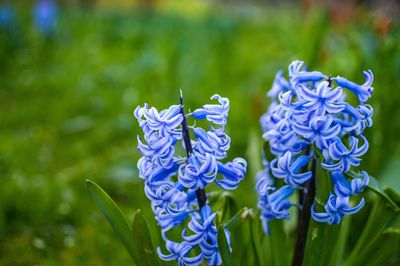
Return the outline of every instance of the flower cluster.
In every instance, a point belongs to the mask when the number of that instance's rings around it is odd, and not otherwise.
[[[209,265],[220,265],[222,260],[218,250],[217,229],[214,221],[216,217],[207,203],[206,186],[213,182],[222,188],[228,190],[235,189],[244,177],[247,164],[243,158],[237,158],[230,162],[223,163],[219,160],[226,158],[230,145],[230,138],[224,131],[229,109],[229,99],[214,95],[210,99],[217,100],[219,104],[208,104],[185,115],[181,98],[181,105],[174,105],[160,112],[146,104],[142,107],[138,106],[134,113],[144,134],[144,141],[138,135],[138,149],[143,155],[138,162],[139,173],[141,178],[145,180],[145,194],[151,201],[151,206],[161,230],[169,253],[165,254],[158,248],[160,258],[167,261],[174,260],[180,265],[200,265],[205,259]],[[184,229],[182,233],[182,238],[180,242],[171,241],[167,236],[167,232],[178,226],[186,224],[188,220],[188,230]],[[188,126],[187,122],[189,118],[197,120],[207,120],[215,125],[207,131],[199,127]],[[229,232],[225,231],[226,237],[229,244]],[[194,134],[194,139],[190,139],[190,133]],[[182,150],[186,150],[186,154],[179,154]],[[198,255],[192,255],[197,251]]]
[[[363,191],[369,180],[366,172],[362,172],[362,177],[353,179],[349,181],[346,177],[351,168],[359,166],[362,156],[368,149],[368,142],[363,134],[365,128],[372,126],[372,118],[373,110],[371,106],[365,103],[371,96],[373,90],[372,86],[373,76],[372,71],[364,71],[365,84],[359,85],[342,77],[329,77],[319,71],[307,71],[301,61],[295,61],[289,65],[289,80],[284,79],[282,70],[277,74],[272,88],[267,95],[273,102],[266,113],[260,119],[263,131],[263,138],[269,142],[270,152],[275,158],[268,162],[264,162],[265,169],[259,174],[257,188],[259,196],[259,206],[262,212],[261,216],[266,233],[268,221],[275,218],[285,218],[289,216],[287,209],[293,205],[288,198],[297,190],[303,189],[306,182],[314,178],[314,174],[310,169],[313,159],[329,172],[334,188],[325,206],[325,212],[318,212],[313,205],[311,211],[313,219],[320,222],[339,223],[343,216],[357,212],[364,204],[363,198],[354,208],[349,204],[350,197]],[[275,189],[271,173],[275,178],[284,180],[285,185],[279,189]],[[350,104],[346,98],[345,89],[355,96],[356,106]]]

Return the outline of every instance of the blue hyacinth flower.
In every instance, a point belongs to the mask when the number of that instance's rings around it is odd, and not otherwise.
[[[187,165],[182,165],[179,170],[178,178],[180,183],[187,188],[195,190],[199,188],[203,189],[209,183],[213,182],[215,179],[218,171],[216,158],[207,153],[203,156],[199,154],[195,154],[189,157]]]
[[[215,180],[215,183],[225,190],[231,190],[236,189],[240,181],[244,178],[246,171],[247,167],[247,163],[244,159],[240,158],[236,158],[231,162],[229,162],[225,164],[218,162],[218,173],[222,175],[222,177],[224,178]]]
[[[282,70],[277,73],[271,89],[267,94],[272,102],[267,111],[260,119],[264,139],[268,141],[270,154],[274,157],[270,162],[264,161],[264,169],[258,174],[257,191],[259,195],[259,207],[261,211],[261,218],[265,224],[272,219],[288,218],[285,212],[274,211],[271,204],[271,195],[287,195],[299,191],[306,194],[304,187],[307,182],[315,182],[315,176],[316,162],[329,173],[334,190],[325,206],[326,212],[322,213],[313,212],[313,218],[319,222],[338,223],[344,215],[352,214],[361,209],[364,203],[364,198],[356,207],[352,207],[348,204],[351,197],[362,192],[368,184],[369,179],[366,172],[361,171],[363,177],[350,180],[346,180],[347,173],[360,165],[363,155],[367,152],[369,145],[367,140],[364,136],[364,130],[372,125],[373,108],[365,103],[372,95],[373,74],[370,70],[362,72],[366,80],[364,84],[360,85],[340,76],[332,77],[318,71],[307,71],[302,61],[293,61],[288,68],[289,79],[285,79]],[[279,194],[274,179],[283,179],[285,184],[281,187],[288,193]],[[347,91],[357,96],[357,102],[346,101]],[[291,206],[287,200],[282,200],[283,207]],[[289,188],[294,191],[289,192]]]
[[[300,85],[298,88],[299,98],[304,99],[297,104],[297,109],[307,109],[308,112],[315,111],[315,116],[322,116],[326,114],[326,112],[331,113],[336,113],[341,112],[344,108],[342,101],[343,94],[343,90],[340,88],[333,89],[329,86],[329,82],[325,81],[319,83],[315,90],[311,90],[304,85]]]
[[[270,167],[272,172],[275,177],[279,178],[283,178],[285,182],[293,187],[296,187],[301,185],[312,177],[312,173],[310,171],[306,172],[300,173],[301,168],[305,167],[309,162],[309,157],[302,155],[297,158],[293,163],[292,160],[292,153],[288,150],[283,157],[274,159],[271,163]]]
[[[358,178],[353,178],[350,183],[341,172],[335,172],[331,173],[331,178],[334,184],[334,188],[335,194],[344,197],[348,197],[352,195],[356,195],[362,192],[368,184],[369,182],[369,178],[368,174],[364,171],[360,171],[363,177],[362,179]]]
[[[179,243],[168,240],[166,242],[166,247],[170,254],[164,255],[159,247],[157,251],[161,259],[165,261],[177,261],[179,266],[196,266],[201,264],[203,260],[203,255],[201,252],[199,255],[192,257],[188,257],[189,253],[193,248],[194,247],[189,244],[190,243],[184,242]]]
[[[318,71],[316,71],[310,72],[304,69],[302,69],[304,64],[302,61],[294,61],[289,67],[289,75],[291,83],[296,85],[300,83],[309,82],[317,82],[327,78],[327,76],[322,73]],[[293,84],[292,87],[293,89]]]
[[[336,196],[332,194],[329,197],[328,201],[325,206],[325,213],[321,212],[316,212],[314,204],[311,208],[311,213],[312,217],[315,221],[322,222],[326,222],[330,224],[337,224],[341,222],[341,220],[344,216],[349,215],[356,213],[365,205],[365,201],[363,197],[356,207],[351,207],[349,204],[349,197]]]
[[[365,83],[361,85],[359,85],[345,78],[341,77],[337,77],[334,79],[338,86],[349,89],[351,91],[356,94],[357,97],[359,98],[360,102],[364,102],[368,100],[371,96],[373,91],[373,87],[371,87],[374,78],[373,74],[371,70],[367,70],[369,71],[364,71],[363,74],[366,79]]]
[[[138,106],[133,113],[143,131],[143,136],[138,136],[138,149],[142,156],[138,162],[139,176],[145,181],[145,194],[151,202],[151,206],[158,224],[161,228],[169,255],[158,250],[160,258],[167,261],[174,260],[180,265],[199,265],[205,260],[210,265],[222,265],[222,260],[218,250],[217,233],[215,222],[216,215],[208,204],[205,190],[210,183],[215,183],[223,189],[231,190],[236,188],[245,175],[247,164],[243,158],[236,158],[229,162],[223,162],[229,150],[231,138],[224,132],[229,109],[229,100],[218,95],[214,95],[211,99],[218,100],[219,104],[205,105],[188,114],[184,114],[182,103],[160,111],[146,104],[142,107]],[[171,230],[179,230],[179,226],[184,226],[188,222],[189,231],[183,230],[181,242],[170,241],[165,234]],[[209,121],[212,125],[206,130],[202,128],[188,125],[188,119]],[[229,232],[225,229],[225,236],[230,244]],[[182,153],[178,144],[185,148],[185,153]],[[201,251],[196,255],[192,254]]]
[[[293,122],[293,129],[295,133],[303,137],[311,143],[315,143],[320,150],[328,148],[328,144],[332,138],[338,136],[341,131],[340,125],[333,122],[333,118],[330,116],[316,116],[309,120],[308,126],[304,126]]]
[[[289,218],[288,209],[293,205],[288,198],[294,193],[295,189],[287,185],[286,185],[274,191],[274,188],[270,187],[264,188],[258,191],[259,193],[259,201],[258,206],[261,210],[261,217],[264,231],[268,234],[269,233],[268,226],[268,222],[273,219],[280,219]],[[272,193],[269,192],[273,191]]]
[[[229,110],[229,100],[220,96],[216,94],[211,97],[212,100],[218,100],[220,104],[209,104],[205,105],[201,108],[197,109],[190,114],[190,115],[196,119],[203,120],[201,119],[206,119],[218,125],[224,126],[226,123]]]
[[[336,138],[329,146],[329,154],[331,159],[339,162],[332,164],[326,163],[322,163],[322,166],[326,169],[332,171],[336,171],[345,172],[349,171],[351,166],[358,166],[361,161],[360,157],[366,153],[368,149],[368,143],[364,136],[360,136],[364,142],[360,147],[358,146],[359,140],[355,136],[350,136],[350,149],[347,148],[340,139]]]

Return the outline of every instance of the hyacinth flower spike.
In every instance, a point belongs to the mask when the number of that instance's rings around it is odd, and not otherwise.
[[[264,139],[268,141],[272,158],[270,162],[265,161],[264,168],[258,176],[257,191],[259,195],[258,207],[262,210],[260,217],[264,226],[273,219],[289,218],[289,214],[285,212],[289,206],[300,206],[299,223],[306,228],[298,228],[298,232],[307,229],[307,221],[311,218],[318,222],[325,222],[331,224],[340,223],[345,216],[355,214],[363,207],[365,201],[362,197],[355,206],[351,200],[353,196],[361,193],[368,184],[369,180],[368,175],[365,171],[361,171],[362,178],[347,179],[348,173],[360,165],[363,156],[368,150],[368,142],[364,135],[364,130],[373,124],[372,118],[373,110],[371,106],[365,103],[372,95],[373,73],[369,70],[363,72],[366,82],[361,85],[342,77],[331,77],[319,71],[307,71],[302,61],[293,61],[288,68],[289,79],[285,79],[282,71],[278,72],[271,90],[267,95],[271,99],[272,103],[265,114],[260,119]],[[305,234],[298,233],[294,261],[303,261],[304,249],[301,245],[304,241]],[[346,101],[347,92],[357,95],[357,102]],[[333,192],[325,188],[316,187],[317,184],[328,184],[330,181],[333,185]],[[298,204],[292,203],[288,195],[293,195],[296,191],[299,196]],[[279,187],[273,178],[284,180],[284,184]],[[319,174],[323,172],[328,174]]]
[[[138,149],[142,155],[138,163],[140,177],[145,180],[145,194],[151,201],[152,210],[161,229],[168,253],[163,253],[159,247],[158,252],[161,259],[167,261],[175,260],[180,265],[199,265],[205,261],[210,265],[221,265],[222,261],[218,248],[217,233],[215,222],[216,215],[208,204],[206,189],[210,183],[215,183],[222,188],[228,190],[235,189],[245,176],[247,164],[243,158],[236,158],[229,162],[222,162],[227,156],[230,145],[230,138],[225,132],[229,108],[229,100],[218,95],[211,96],[211,100],[217,100],[219,104],[208,104],[188,114],[184,113],[183,99],[181,94],[179,105],[174,105],[161,111],[147,105],[136,107],[134,114],[143,132],[143,138],[138,136]],[[178,226],[187,225],[189,230],[184,229],[181,235],[183,239],[179,242],[168,240],[167,233],[171,230],[178,230]],[[188,126],[188,119],[205,120],[212,124],[208,130],[194,126]],[[178,149],[174,148],[180,143],[185,148],[186,154],[179,154]],[[230,244],[230,233],[225,229],[225,236]],[[194,134],[194,140],[190,136]]]

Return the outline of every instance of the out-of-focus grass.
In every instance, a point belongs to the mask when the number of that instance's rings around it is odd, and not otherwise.
[[[400,135],[399,80],[400,67],[399,32],[395,26],[386,37],[379,36],[373,29],[373,19],[364,14],[348,26],[337,27],[331,24],[323,11],[306,14],[280,9],[276,10],[249,10],[232,14],[212,13],[192,19],[174,14],[159,13],[155,14],[68,11],[62,10],[59,25],[54,36],[47,40],[38,35],[29,23],[29,16],[21,11],[22,16],[13,32],[1,32],[0,71],[0,265],[128,265],[129,258],[92,202],[84,184],[85,178],[90,178],[101,184],[128,213],[137,208],[142,208],[147,217],[152,217],[135,164],[140,155],[136,150],[136,139],[139,129],[132,115],[133,108],[145,102],[161,108],[177,103],[179,89],[183,89],[186,107],[193,109],[209,101],[210,96],[217,93],[230,98],[231,108],[227,130],[233,139],[229,156],[245,156],[250,164],[248,176],[236,192],[241,204],[255,207],[256,196],[253,192],[255,171],[259,168],[259,152],[262,142],[258,125],[258,118],[268,105],[264,94],[269,89],[276,71],[287,66],[294,59],[303,59],[312,68],[318,68],[335,76],[339,74],[363,82],[361,70],[370,68],[375,72],[374,95],[371,102],[375,108],[374,127],[368,130],[371,148],[363,167],[376,177],[393,157],[400,155],[398,139]]]

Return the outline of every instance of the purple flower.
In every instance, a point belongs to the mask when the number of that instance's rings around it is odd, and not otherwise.
[[[371,96],[373,91],[373,87],[371,87],[374,78],[373,74],[371,70],[367,70],[369,71],[363,71],[363,74],[366,80],[364,84],[360,85],[357,84],[344,78],[339,76],[335,78],[334,79],[339,86],[346,88],[355,93],[359,100],[362,103],[368,100]]]
[[[179,182],[184,186],[191,189],[196,189],[200,188],[202,189],[209,183],[213,182],[216,177],[218,169],[216,159],[211,155],[206,153],[204,156],[199,154],[195,154],[189,157],[187,165],[182,165],[179,169]]]
[[[327,212],[320,214],[314,212],[314,218],[320,222],[338,223],[344,215],[357,212],[363,206],[363,201],[356,207],[349,207],[348,202],[350,197],[363,191],[368,184],[368,174],[362,171],[363,178],[358,178],[348,181],[344,174],[360,165],[361,157],[368,151],[368,142],[364,136],[364,130],[372,125],[373,108],[365,103],[372,95],[373,75],[371,71],[364,71],[365,83],[360,85],[341,77],[332,78],[318,71],[307,71],[302,61],[293,61],[289,67],[289,82],[284,78],[283,72],[279,71],[275,78],[271,91],[267,95],[272,99],[272,104],[260,120],[263,131],[263,138],[268,141],[270,152],[275,158],[264,165],[264,169],[260,172],[256,188],[259,195],[259,207],[262,212],[261,217],[264,223],[274,218],[286,218],[281,212],[271,211],[271,202],[268,191],[274,191],[274,178],[283,179],[285,183],[284,187],[288,186],[293,190],[302,190],[304,182],[315,182],[315,170],[318,166],[309,161],[317,162],[330,174],[335,193],[325,206]],[[346,91],[356,94],[359,100],[357,105],[353,105],[346,101]],[[290,206],[288,201],[281,200],[284,207]],[[358,144],[360,139],[364,140],[362,144]]]
[[[357,137],[352,136],[351,135],[349,139],[350,143],[350,147],[349,149],[345,146],[341,140],[337,138],[330,144],[329,149],[329,154],[330,158],[334,161],[339,161],[333,164],[327,163],[322,163],[322,166],[326,169],[330,171],[336,171],[345,172],[349,171],[351,166],[358,166],[361,160],[360,157],[366,153],[368,149],[368,142],[365,137],[361,135],[360,137],[363,139],[364,143],[360,146],[358,146],[359,141]]]
[[[340,223],[342,218],[347,215],[350,215],[356,213],[364,206],[365,202],[364,198],[362,198],[358,205],[352,208],[349,204],[349,197],[334,196],[332,193],[329,197],[328,201],[325,206],[325,212],[316,212],[314,204],[311,208],[311,214],[313,219],[319,222],[326,222],[330,224],[336,224]]]
[[[196,266],[201,264],[203,260],[203,254],[201,253],[198,255],[194,257],[188,257],[189,253],[193,248],[194,247],[189,244],[190,243],[184,242],[179,243],[168,240],[166,242],[166,247],[170,254],[164,255],[159,247],[157,251],[161,259],[165,261],[177,261],[179,266]]]
[[[169,168],[169,166],[173,164],[175,148],[174,146],[177,140],[170,136],[165,137],[161,137],[155,132],[147,138],[147,144],[144,144],[139,135],[137,139],[138,141],[138,149],[143,155],[152,159],[158,160],[159,163],[164,167]]]
[[[177,138],[181,138],[181,132],[177,129],[182,122],[183,118],[181,114],[179,105],[174,105],[166,109],[159,112],[153,107],[150,109],[146,103],[143,108],[139,106],[135,109],[134,114],[139,123],[140,126],[143,130],[145,135],[148,135],[155,131],[159,132],[160,136],[166,136],[171,135]]]
[[[218,173],[222,174],[223,179],[219,179],[215,180],[215,183],[225,190],[232,190],[237,188],[239,182],[243,179],[246,172],[247,164],[247,163],[244,159],[240,158],[236,158],[231,162],[229,162],[225,164],[218,162]]]
[[[218,100],[220,104],[219,105],[213,104],[209,104],[205,105],[201,108],[197,109],[190,114],[188,114],[192,116],[196,119],[200,119],[199,120],[205,119],[223,127],[224,127],[227,121],[227,118],[229,110],[229,100],[220,96],[216,94],[211,97],[212,100]]]
[[[167,261],[174,260],[180,265],[200,265],[204,259],[211,265],[221,265],[222,260],[218,250],[217,237],[217,230],[214,222],[216,215],[207,204],[207,195],[205,191],[207,185],[214,182],[224,189],[234,189],[244,177],[247,164],[245,160],[237,158],[230,162],[223,163],[219,160],[226,158],[230,145],[230,138],[224,131],[229,109],[229,100],[216,95],[211,99],[217,99],[220,105],[205,105],[188,115],[184,114],[182,102],[159,112],[156,108],[150,107],[146,104],[142,107],[138,106],[133,113],[143,131],[143,137],[138,136],[138,149],[142,156],[138,162],[139,175],[145,182],[145,194],[151,202],[151,206],[158,224],[161,228],[167,249],[171,253],[166,255],[158,249],[160,258]],[[184,224],[190,219],[188,226],[191,232],[187,234],[185,229],[182,234],[182,239],[181,243],[168,240],[165,233]],[[193,126],[188,126],[187,118],[194,119],[206,119],[210,122],[221,127],[217,129],[211,126],[209,131]],[[181,148],[175,148],[178,143],[187,150],[184,155],[180,153]],[[201,252],[195,256],[189,255],[193,249]],[[195,139],[190,139],[190,133],[193,133]],[[229,244],[229,232],[225,231]]]
[[[278,71],[276,75],[271,89],[267,94],[267,96],[273,99],[278,96],[279,93],[283,90],[291,90],[291,88],[289,82],[285,79],[283,77],[283,71],[281,70],[279,71]]]
[[[309,122],[307,126],[302,125],[294,122],[292,126],[296,134],[300,135],[306,139],[311,143],[315,143],[318,148],[322,150],[328,148],[328,142],[333,138],[339,135],[341,131],[340,125],[333,122],[333,118],[330,116],[314,116]]]
[[[268,222],[273,219],[278,219],[289,218],[288,209],[293,205],[288,198],[293,194],[295,190],[289,186],[285,185],[271,193],[269,192],[275,189],[271,187],[258,191],[259,195],[259,201],[258,206],[261,210],[261,217],[263,224],[264,231],[268,234],[269,233],[268,226]]]
[[[309,89],[304,85],[300,85],[298,89],[299,96],[304,100],[299,102],[298,108],[305,108],[309,111],[315,111],[315,116],[323,116],[326,112],[331,113],[336,113],[341,112],[344,108],[341,100],[343,92],[341,88],[331,89],[327,80],[319,83],[315,91]]]
[[[309,158],[304,155],[299,156],[295,161],[292,161],[292,153],[288,150],[283,157],[274,159],[271,163],[270,167],[272,172],[275,177],[279,178],[283,178],[286,183],[294,187],[300,186],[301,185],[312,177],[312,173],[310,171],[301,173],[300,174],[300,170],[309,163]]]
[[[331,173],[331,178],[334,184],[334,188],[335,194],[344,197],[348,197],[352,195],[361,193],[368,184],[369,182],[369,178],[368,174],[364,171],[360,171],[363,177],[363,179],[357,178],[351,179],[351,183],[346,179],[344,175],[339,172],[335,172]]]
[[[227,156],[227,152],[230,147],[230,141],[231,141],[230,137],[226,134],[220,129],[217,130],[211,127],[211,131],[207,132],[201,128],[193,128],[194,135],[196,139],[195,149],[199,151],[199,152],[203,154],[208,153],[213,155],[217,159],[223,159]]]
[[[296,87],[297,84],[307,82],[317,82],[327,78],[324,74],[318,71],[308,72],[310,71],[302,70],[302,69],[304,62],[300,61],[293,61],[289,67],[289,73],[290,81],[292,85],[292,87]]]

